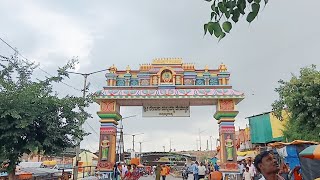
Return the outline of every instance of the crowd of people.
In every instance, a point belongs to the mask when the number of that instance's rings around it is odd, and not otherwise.
[[[272,152],[266,151],[257,155],[254,160],[250,159],[237,162],[240,174],[240,178],[243,180],[302,180],[300,172],[300,167],[295,167],[294,169],[290,170],[289,164],[285,163],[278,165],[278,162]],[[202,162],[198,163],[196,160],[189,168],[186,164],[183,169],[183,172],[187,172],[187,180],[188,178],[188,172],[192,173],[193,177],[193,180],[202,180],[206,179],[211,180],[223,180],[223,175],[220,171],[218,164],[216,163],[213,165],[209,163],[206,164]],[[135,164],[130,165],[122,164],[117,164],[114,166],[113,175],[115,180],[138,180],[143,174]],[[166,177],[170,174],[171,170],[170,166],[164,164],[152,167],[151,174],[153,174],[156,180],[166,180]],[[183,178],[186,174],[182,174]]]
[[[130,165],[122,164],[119,163],[114,165],[113,174],[114,177],[112,178],[115,180],[138,180],[140,178],[141,174],[139,170],[135,164]]]
[[[118,163],[114,165],[113,172],[113,179],[116,180],[137,180],[146,173],[144,168],[138,168],[136,164],[132,164],[126,165],[125,163],[119,164],[121,163]],[[153,166],[149,173],[147,174],[154,174],[156,180],[161,180],[159,179],[165,180],[168,175],[169,175],[171,170],[170,166],[164,164],[162,165]]]
[[[187,167],[187,165],[185,165],[184,170],[187,171],[191,171],[194,180],[202,180],[206,179],[206,177],[210,180],[221,180],[222,178],[222,174],[219,170],[219,166],[215,163],[213,166],[211,163],[204,163],[202,162],[198,163],[197,161],[191,165],[191,168]]]

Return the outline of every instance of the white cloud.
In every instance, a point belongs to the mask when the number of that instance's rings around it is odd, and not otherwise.
[[[24,29],[25,28],[30,28],[33,33],[37,35],[37,38],[35,42],[29,42],[31,46],[35,46],[32,51],[28,52],[27,57],[31,57],[36,60],[40,60],[41,64],[45,66],[49,66],[58,63],[52,60],[52,56],[57,56],[62,57],[61,64],[70,59],[74,56],[78,56],[82,66],[84,66],[90,63],[88,57],[92,47],[93,41],[93,36],[87,29],[77,23],[77,19],[52,10],[39,4],[27,1],[29,2],[11,2],[10,7],[16,7],[16,11],[15,17],[19,19]]]

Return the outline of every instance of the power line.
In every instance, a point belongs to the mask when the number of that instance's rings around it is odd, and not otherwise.
[[[90,128],[97,136],[99,139],[99,135],[98,134],[90,124],[86,121],[85,122]]]
[[[14,51],[23,58],[25,58],[21,60],[27,64],[32,64],[32,62],[25,57],[15,48],[14,48],[8,43],[0,37],[0,40]],[[81,90],[74,87],[62,81],[61,82],[61,83],[73,89],[81,92]],[[53,75],[52,75],[43,69],[39,66],[36,67],[38,68],[43,72],[51,77],[53,77]]]
[[[88,139],[84,139],[88,142],[87,143],[92,150],[92,151],[96,151],[96,148],[93,148],[91,145],[89,140]]]

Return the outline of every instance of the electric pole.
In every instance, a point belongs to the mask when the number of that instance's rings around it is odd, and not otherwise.
[[[134,148],[135,146],[134,142],[135,143],[134,137],[135,139],[135,136],[145,134],[143,133],[139,133],[137,134],[123,134],[126,135],[131,135],[133,139],[132,141],[133,147],[132,148],[133,152],[135,152]]]
[[[139,156],[141,156],[142,150],[142,142],[139,142],[140,146],[139,152]]]
[[[210,136],[210,139],[211,151],[213,150],[212,145],[212,136]]]
[[[84,77],[84,84],[82,92],[83,90],[83,97],[85,100],[87,89],[88,89],[87,84],[87,80],[88,76],[101,72],[103,72],[111,69],[104,69],[102,70],[96,71],[89,73],[83,73],[73,72],[69,72],[67,73],[81,75]],[[79,155],[80,153],[80,142],[81,142],[79,139],[75,150],[76,154],[76,161],[75,166],[73,170],[73,179],[76,180],[78,177],[78,167],[80,159]],[[81,126],[82,128],[82,123]]]
[[[201,152],[201,133],[202,133],[207,130],[200,131],[200,127],[199,129],[199,138],[200,150]]]
[[[141,157],[142,151],[142,143],[148,142],[150,141],[141,141],[143,142],[139,142],[140,146],[139,153],[140,158]]]
[[[118,146],[118,150],[119,162],[124,161],[124,145],[123,134],[124,136],[123,131],[123,125],[122,120],[125,119],[133,117],[135,117],[138,115],[133,115],[131,116],[125,117],[120,119],[120,124],[119,131],[120,129],[119,136],[120,136],[119,139]]]

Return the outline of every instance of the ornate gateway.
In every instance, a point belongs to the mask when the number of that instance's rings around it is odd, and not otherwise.
[[[221,64],[218,69],[211,69],[207,66],[202,69],[196,69],[193,63],[183,63],[182,58],[163,58],[153,60],[152,64],[141,64],[139,70],[132,70],[129,66],[124,70],[118,70],[114,65],[110,68],[109,73],[106,73],[106,87],[94,94],[96,102],[100,104],[100,110],[97,115],[101,118],[99,167],[100,171],[111,171],[116,159],[115,153],[116,145],[116,131],[117,121],[123,117],[119,114],[121,106],[144,106],[144,110],[153,111],[157,110],[160,114],[153,114],[149,112],[145,116],[154,116],[169,115],[188,116],[188,106],[216,105],[216,112],[213,117],[218,121],[219,126],[220,144],[220,159],[222,163],[222,169],[236,169],[236,153],[234,139],[235,128],[234,127],[234,121],[237,114],[236,105],[245,98],[243,93],[233,89],[229,82],[230,75],[225,64]]]

